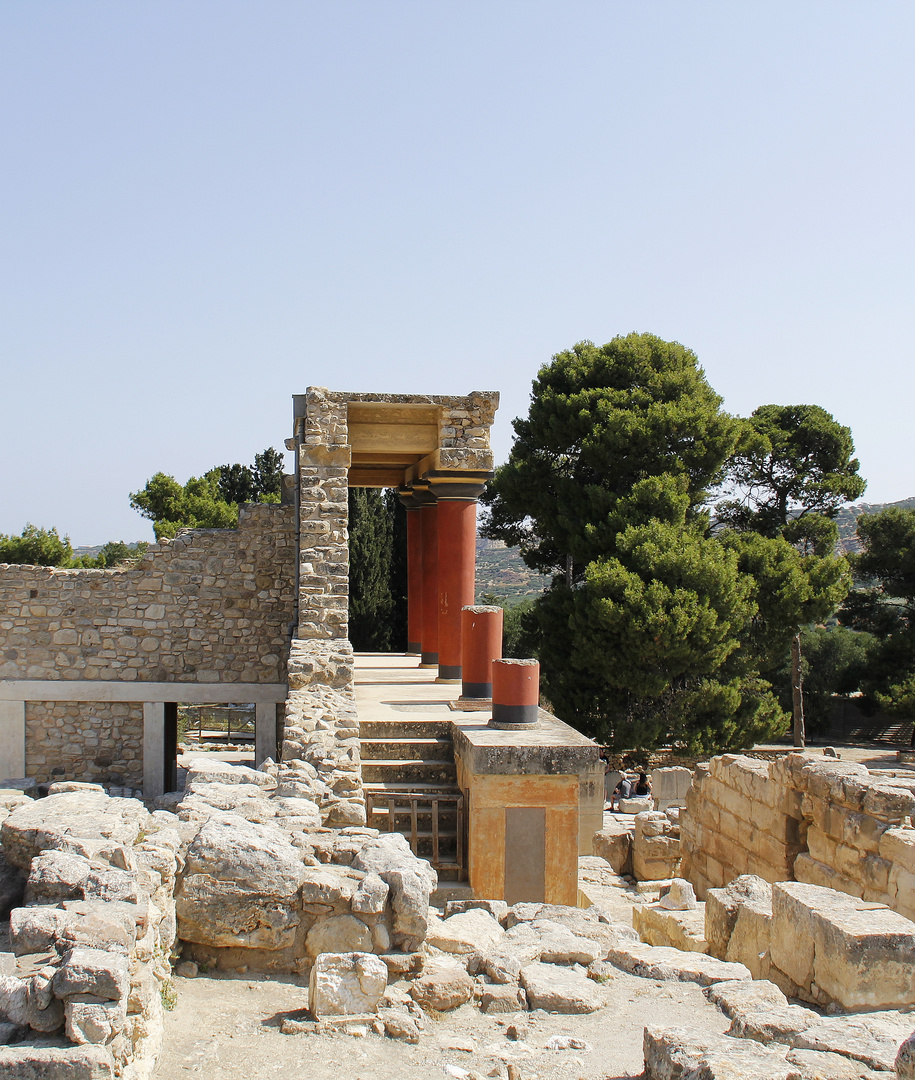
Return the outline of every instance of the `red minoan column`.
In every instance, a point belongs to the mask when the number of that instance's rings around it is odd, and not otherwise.
[[[525,727],[538,721],[539,690],[539,663],[532,659],[497,659],[492,663],[493,687],[493,712],[491,724],[495,727]]]
[[[439,633],[438,642],[439,664],[439,680],[460,681],[462,677],[462,608],[473,604],[475,585],[476,498],[454,498],[446,488],[445,492],[436,492],[438,500],[438,551]]]
[[[462,612],[462,698],[487,699],[492,697],[492,662],[502,656],[503,610],[497,606],[466,606]]]
[[[438,568],[439,564],[438,543],[438,508],[435,502],[422,504],[420,509],[421,521],[422,598],[421,659],[421,666],[435,666],[439,664],[438,593]]]
[[[406,511],[407,543],[407,581],[408,635],[407,654],[417,655],[422,653],[423,598],[422,525],[421,506],[411,491],[400,494],[401,501]]]

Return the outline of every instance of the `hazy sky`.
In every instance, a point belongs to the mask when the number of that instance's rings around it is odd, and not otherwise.
[[[871,502],[915,496],[912,441],[915,176],[915,5],[909,0],[690,1],[308,0],[0,0],[0,364],[0,532],[19,532],[27,521],[68,532],[75,545],[151,537],[151,527],[128,506],[128,495],[159,469],[184,479],[223,462],[245,461],[291,434],[291,396],[311,385],[366,391],[454,393],[497,388],[503,395],[494,435],[498,461],[508,455],[511,418],[526,411],[531,379],[551,355],[579,340],[647,330],[692,347],[729,410],[744,415],[765,402],[820,404],[852,428]]]

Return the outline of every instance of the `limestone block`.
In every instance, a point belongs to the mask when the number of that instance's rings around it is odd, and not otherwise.
[[[337,915],[318,920],[308,932],[305,943],[308,954],[315,957],[323,953],[371,953],[373,947],[371,930],[360,920],[351,915]]]
[[[0,1080],[78,1080],[113,1080],[115,1073],[115,1064],[111,1052],[106,1048],[92,1045],[57,1047],[44,1047],[25,1045],[0,1046]]]
[[[708,989],[707,996],[733,1021],[727,1034],[741,1038],[749,1038],[764,1044],[777,1043],[790,1044],[797,1034],[820,1022],[820,1014],[801,1006],[790,1005],[786,997],[774,983],[764,980],[737,981],[716,984]]]
[[[67,998],[64,1004],[67,1037],[76,1044],[104,1044],[110,1042],[125,1026],[127,1014],[127,1003],[126,998],[120,1001],[103,1000],[92,995],[78,994]]]
[[[679,806],[685,804],[686,794],[691,786],[693,777],[692,770],[681,766],[657,768],[653,770],[650,777],[652,793],[657,809],[664,810],[673,805]]]
[[[900,1046],[895,1059],[895,1069],[898,1080],[915,1080],[915,1033],[912,1033]]]
[[[437,885],[437,876],[429,863],[414,856],[405,837],[395,832],[373,838],[363,845],[353,859],[353,867],[376,875],[390,887],[391,903],[394,915],[393,943],[405,951],[415,951],[425,938],[428,925],[429,897]]]
[[[59,998],[65,998],[75,994],[89,994],[105,1000],[118,1001],[127,996],[130,984],[129,964],[125,956],[99,949],[76,947],[66,954],[53,979],[54,994]]]
[[[785,882],[774,885],[770,951],[772,963],[807,993],[809,999],[823,1004],[834,1002],[848,1010],[900,1008],[915,1004],[915,924],[885,907],[815,885],[797,882]]]
[[[879,855],[915,875],[915,829],[908,827],[890,827],[881,835],[879,845]]]
[[[544,963],[567,965],[577,964],[588,965],[600,957],[603,952],[602,946],[596,941],[588,937],[580,936],[567,926],[549,919],[540,919],[528,924],[530,928],[539,938],[539,945],[534,957]]]
[[[57,1031],[64,1022],[63,1006],[50,992],[50,971],[47,975],[37,974],[25,979],[10,975],[0,975],[0,1014],[14,1024],[40,1032],[47,1033]]]
[[[463,954],[486,951],[500,941],[504,935],[504,931],[498,921],[487,911],[478,908],[455,914],[443,920],[436,919],[430,926],[426,938],[427,943],[445,952]]]
[[[205,822],[188,848],[185,866],[176,890],[176,910],[180,938],[212,946],[238,946],[274,949],[292,945],[299,918],[296,908],[298,892],[305,876],[300,854],[282,831],[271,826],[253,824],[236,815],[213,816]]]
[[[436,958],[426,962],[420,977],[413,981],[410,991],[412,997],[422,1008],[438,1011],[449,1011],[469,1001],[473,995],[474,983],[462,965],[456,961],[443,958]]]
[[[481,1011],[488,1014],[503,1013],[509,1013],[526,1010],[528,1006],[526,994],[522,988],[516,984],[496,984],[483,986],[480,1003]]]
[[[523,965],[521,960],[510,952],[496,949],[489,952],[482,957],[478,968],[495,984],[515,984],[519,981],[521,969]],[[528,959],[534,959],[533,955]]]
[[[703,986],[730,980],[751,978],[748,969],[742,964],[725,962],[701,953],[687,952],[668,947],[658,947],[645,944],[622,943],[608,950],[607,959],[618,967],[638,976],[666,981],[678,981],[695,982]]]
[[[544,963],[531,963],[521,970],[520,982],[526,994],[529,1007],[555,1013],[577,1014],[594,1012],[604,1004],[603,994],[595,983],[577,970]]]
[[[602,830],[594,834],[593,843],[594,854],[606,860],[614,871],[619,874],[632,874],[632,864],[631,857],[634,828],[619,822],[613,821],[604,826]]]
[[[649,1025],[645,1028],[643,1047],[646,1080],[686,1080],[694,1077],[703,1080],[788,1080],[792,1068],[781,1050],[762,1046],[757,1042],[724,1036],[700,1035],[683,1028],[663,1028]]]
[[[455,914],[478,908],[486,911],[501,923],[507,914],[510,906],[503,900],[475,899],[447,900],[445,907],[445,917],[448,918]]]
[[[877,1070],[881,1070],[892,1075],[898,1050],[912,1030],[912,1017],[910,1013],[885,1011],[822,1018],[820,1022],[799,1033],[792,1041],[797,1048],[837,1053]]]
[[[683,911],[694,910],[698,907],[694,889],[688,881],[681,878],[674,878],[668,888],[662,887],[659,902],[660,907],[672,910],[678,910]]]
[[[383,912],[389,895],[389,886],[374,874],[366,874],[353,895],[351,903],[352,910],[357,913],[368,914],[379,914]]]
[[[632,908],[633,925],[643,942],[656,946],[667,946],[687,952],[705,953],[709,949],[704,935],[705,927],[705,904],[699,904],[691,910],[668,910],[660,902],[656,904],[637,905]]]
[[[387,985],[387,967],[381,959],[367,952],[354,951],[345,953],[323,953],[317,957],[311,971],[309,986],[309,1008],[316,1018],[333,1015],[351,1015],[376,1012]]]
[[[652,811],[653,807],[653,800],[651,796],[645,796],[641,797],[632,797],[627,799],[623,798],[619,800],[619,809],[621,813],[629,815],[637,815],[643,812]]]
[[[633,872],[638,881],[650,881],[665,880],[676,876],[680,862],[680,841],[678,837],[648,837],[643,843],[636,842],[633,849]]]

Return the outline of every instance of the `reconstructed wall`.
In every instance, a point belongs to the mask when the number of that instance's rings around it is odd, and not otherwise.
[[[207,688],[224,684],[285,684],[289,637],[295,614],[295,512],[293,506],[253,505],[240,507],[238,530],[185,530],[172,540],[151,546],[137,564],[110,570],[71,570],[15,565],[0,565],[0,711],[5,747],[0,749],[0,777],[26,775],[45,781],[62,778],[139,786],[143,783],[143,701],[192,700],[190,688],[171,698],[168,685],[201,685],[201,700],[207,700]],[[22,759],[8,750],[25,720],[24,764],[16,771],[9,762]],[[146,697],[139,687],[155,683]]]
[[[143,704],[134,702],[28,702],[25,709],[27,754],[26,775],[42,782],[64,776],[104,784],[131,784],[143,773]]]
[[[701,897],[711,888],[720,888],[742,874],[754,874],[770,882],[793,880],[829,887],[867,901],[882,903],[915,921],[915,774],[870,771],[864,766],[802,753],[792,753],[774,762],[764,762],[739,755],[725,755],[712,759],[707,769],[698,766],[681,820],[682,876],[691,880]]]
[[[293,507],[269,505],[241,506],[238,530],[188,530],[150,547],[138,563],[123,570],[67,570],[29,566],[0,565],[0,679],[244,682],[283,682],[289,629],[293,616]]]

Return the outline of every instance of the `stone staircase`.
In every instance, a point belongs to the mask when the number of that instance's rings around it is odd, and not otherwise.
[[[457,784],[450,720],[446,719],[405,719],[360,721],[360,741],[363,785],[367,804],[367,824],[382,831],[397,831],[406,835],[415,854],[429,860],[443,880],[462,880],[465,876],[466,852],[463,798]]]

